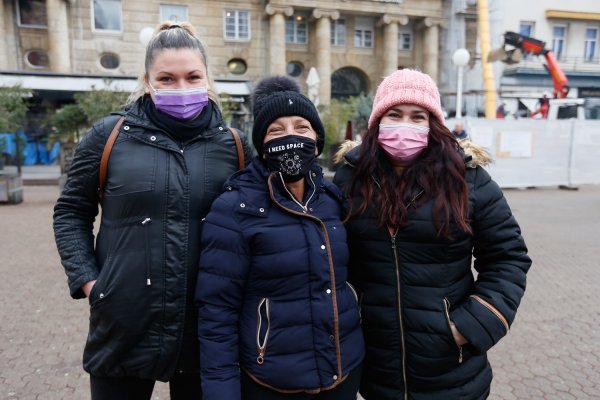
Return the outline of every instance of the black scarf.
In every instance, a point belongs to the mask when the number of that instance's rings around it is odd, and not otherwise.
[[[142,107],[145,112],[152,123],[169,134],[174,139],[182,143],[184,143],[203,133],[208,127],[211,121],[214,110],[212,101],[210,101],[200,114],[192,120],[182,120],[173,117],[156,109],[150,95],[145,95],[142,100]]]

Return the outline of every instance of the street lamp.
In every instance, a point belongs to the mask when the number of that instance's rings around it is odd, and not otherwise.
[[[461,48],[456,50],[453,54],[452,59],[453,64],[458,67],[457,84],[456,111],[456,119],[461,119],[462,115],[462,97],[463,75],[463,68],[468,64],[470,57],[468,50]]]
[[[154,29],[150,27],[145,27],[140,30],[139,35],[139,39],[140,43],[144,46],[146,46],[152,37],[154,32]]]

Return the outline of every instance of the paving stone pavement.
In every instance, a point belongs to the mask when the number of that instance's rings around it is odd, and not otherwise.
[[[552,188],[504,191],[521,226],[534,263],[529,275],[527,291],[510,333],[491,351],[490,358],[495,374],[490,400],[530,399],[600,399],[600,309],[597,296],[600,279],[598,235],[600,231],[600,186],[583,186],[577,191],[565,191]],[[81,369],[81,358],[88,320],[87,301],[71,301],[53,240],[52,223],[52,208],[59,189],[54,186],[25,186],[24,202],[17,205],[0,205],[0,289],[3,299],[0,303],[0,399],[89,399],[89,382],[87,374]],[[158,384],[152,399],[168,399],[168,391],[165,384]]]

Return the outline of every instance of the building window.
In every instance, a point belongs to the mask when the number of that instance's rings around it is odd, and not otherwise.
[[[286,43],[307,44],[307,17],[299,14],[295,14],[290,17],[286,19],[286,24],[285,28],[286,32]]]
[[[533,37],[534,35],[534,22],[528,21],[521,21],[519,27],[519,33],[522,35],[529,37]]]
[[[121,0],[92,0],[93,4],[92,8],[93,12],[94,30],[101,31],[114,31],[118,32],[122,31],[122,19]]]
[[[235,58],[230,60],[227,64],[227,68],[230,73],[236,75],[241,75],[247,72],[247,65],[245,61],[241,59],[237,58]]]
[[[354,43],[354,47],[364,47],[369,48],[373,47],[373,20],[369,18],[359,17],[355,18]]]
[[[26,62],[30,67],[37,68],[45,68],[49,66],[49,59],[48,55],[45,51],[41,50],[30,50],[25,54],[25,58]]]
[[[565,50],[565,46],[566,28],[565,26],[554,26],[553,28],[552,51],[558,61],[563,57]]]
[[[250,11],[232,10],[225,10],[224,17],[224,29],[225,39],[230,40],[243,40],[245,41],[250,39]]]
[[[120,64],[120,60],[118,55],[114,53],[106,53],[101,55],[99,60],[102,67],[106,69],[116,69],[118,68]]]
[[[598,40],[598,36],[599,28],[587,28],[586,31],[585,43],[584,52],[584,57],[585,61],[593,61],[596,56],[596,52]]]
[[[287,64],[286,69],[287,74],[293,77],[297,77],[301,76],[304,70],[304,68],[303,64],[297,61],[292,61]]]
[[[529,37],[533,37],[534,35],[534,29],[535,23],[530,21],[521,21],[519,27],[519,34]],[[531,53],[526,53],[522,55],[524,59],[528,59],[532,57]]]
[[[183,5],[161,4],[160,7],[160,21],[166,21],[179,22],[188,21],[188,7]]]
[[[331,22],[331,44],[337,46],[346,46],[346,23],[345,19],[338,19]]]
[[[401,30],[398,34],[398,49],[401,50],[408,51],[412,50],[413,41],[412,36],[412,32],[410,31],[403,31]]]
[[[47,27],[47,17],[46,0],[16,0],[18,22],[19,26],[32,27]]]

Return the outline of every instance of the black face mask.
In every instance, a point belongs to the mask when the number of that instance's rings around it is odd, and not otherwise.
[[[295,182],[303,178],[310,170],[315,161],[316,140],[302,136],[296,135],[289,135],[277,138],[263,144],[263,152],[268,170],[272,172],[277,171],[281,172],[285,182]]]

